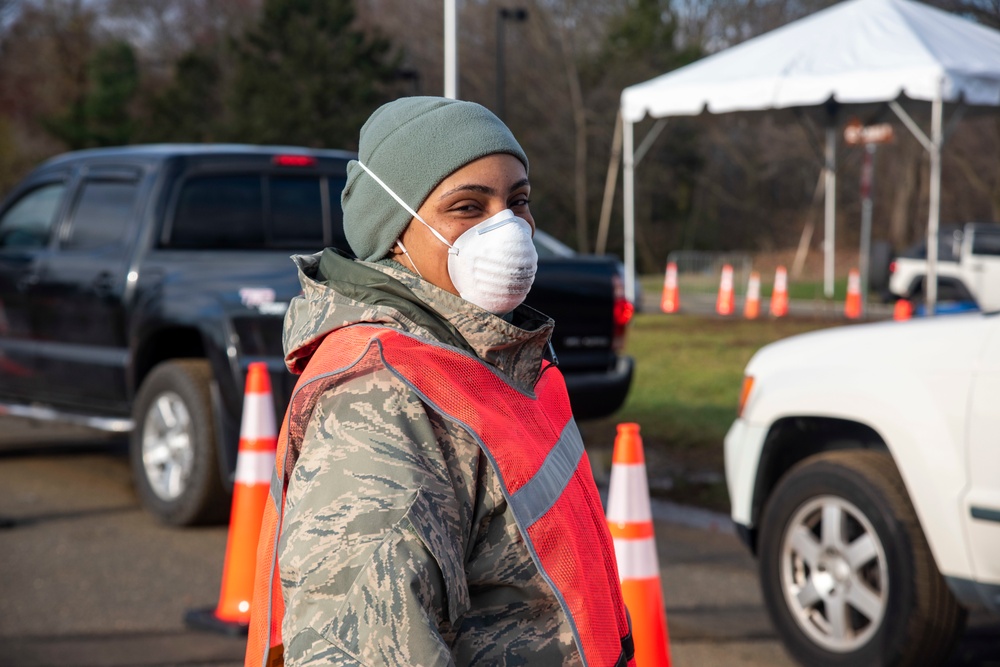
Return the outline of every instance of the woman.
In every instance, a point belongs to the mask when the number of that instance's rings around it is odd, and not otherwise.
[[[301,376],[282,429],[275,479],[261,540],[247,664],[326,665],[627,665],[631,659],[630,633],[603,514],[560,374],[547,359],[552,320],[521,304],[533,280],[537,259],[533,246],[527,158],[504,124],[480,105],[441,98],[416,97],[397,100],[378,109],[361,130],[358,161],[351,161],[342,198],[345,231],[357,262],[328,249],[313,257],[297,257],[304,295],[292,303],[285,322],[286,363]]]

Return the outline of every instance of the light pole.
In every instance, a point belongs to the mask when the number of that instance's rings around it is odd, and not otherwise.
[[[503,121],[505,113],[505,36],[505,24],[507,20],[522,22],[526,20],[528,13],[526,9],[520,8],[512,9],[498,8],[496,44],[496,114]]]
[[[457,99],[458,93],[457,32],[457,0],[445,0],[444,5],[444,97],[453,99]]]

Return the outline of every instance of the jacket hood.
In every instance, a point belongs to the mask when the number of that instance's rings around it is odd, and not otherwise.
[[[527,306],[519,306],[507,319],[499,317],[425,281],[394,262],[372,263],[350,259],[329,248],[315,255],[294,257],[303,291],[302,295],[293,299],[285,316],[283,339],[286,365],[292,373],[301,373],[324,338],[338,329],[357,324],[378,324],[461,349],[477,356],[500,371],[522,390],[530,391],[538,378],[554,324],[550,318]]]

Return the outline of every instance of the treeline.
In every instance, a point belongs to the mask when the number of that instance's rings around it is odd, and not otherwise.
[[[0,193],[43,158],[69,149],[148,142],[247,142],[355,149],[359,127],[379,104],[402,95],[443,93],[443,11],[439,0],[0,0]],[[464,0],[459,5],[459,95],[501,112],[531,158],[533,212],[542,227],[583,251],[595,249],[620,90],[831,5],[829,0]],[[637,171],[637,228],[640,270],[659,271],[671,249],[764,250],[794,247],[809,217],[821,217],[813,198],[820,166],[814,140],[823,133],[818,115],[785,112],[670,119]],[[1000,219],[1000,111],[966,117],[949,139],[944,156],[943,221]],[[874,235],[901,247],[920,235],[926,220],[928,170],[923,148],[899,125],[896,142],[878,150]],[[837,245],[856,245],[860,206],[857,193],[861,151],[841,147]],[[998,3],[979,0],[938,0],[935,4],[995,27],[1000,21]],[[608,251],[620,252],[620,185],[613,209]],[[873,108],[870,120],[895,121],[891,114]],[[645,120],[636,129],[637,142],[654,123]]]

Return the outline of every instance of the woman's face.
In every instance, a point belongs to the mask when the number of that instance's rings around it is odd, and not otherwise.
[[[535,225],[528,206],[530,187],[524,165],[514,156],[507,154],[493,154],[471,162],[449,175],[432,191],[418,211],[420,217],[451,243],[471,227],[506,209],[526,220],[534,231]],[[456,295],[460,294],[452,282],[447,269],[448,247],[435,237],[426,226],[414,217],[400,238],[408,253],[409,258],[396,246],[393,251],[393,258],[409,268],[416,268],[425,280]]]

